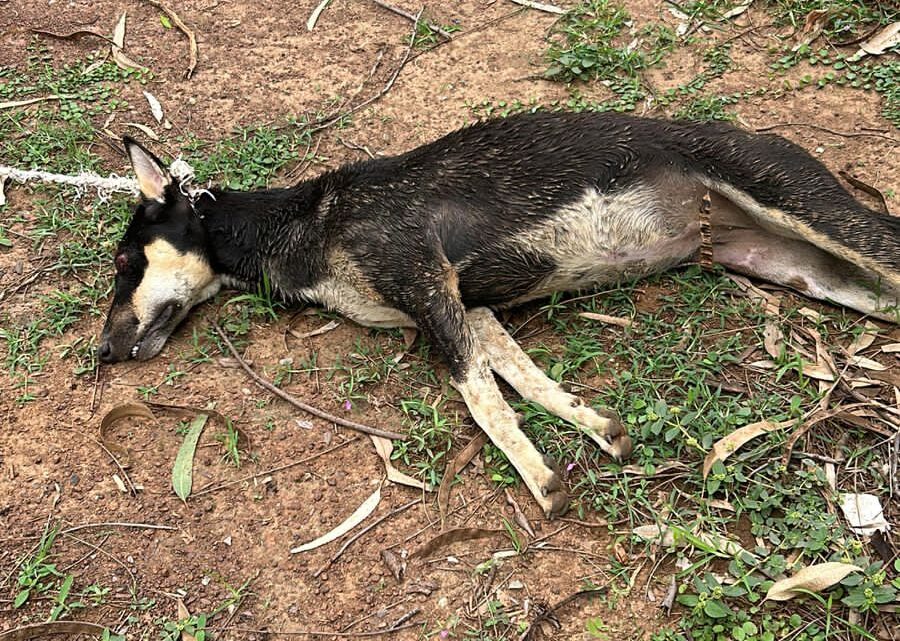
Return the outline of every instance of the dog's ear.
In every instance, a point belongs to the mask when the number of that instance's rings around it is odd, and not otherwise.
[[[144,198],[150,200],[155,200],[161,203],[165,203],[165,191],[167,186],[171,184],[172,178],[164,164],[153,154],[132,138],[125,135],[123,141],[134,171],[136,175],[141,193]]]

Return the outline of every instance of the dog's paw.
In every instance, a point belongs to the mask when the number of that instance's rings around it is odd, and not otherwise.
[[[562,482],[558,467],[555,461],[545,455],[544,462],[548,469],[548,473],[540,486],[542,496],[538,497],[538,501],[544,511],[546,518],[551,520],[556,517],[561,516],[567,511],[569,503],[568,494]]]

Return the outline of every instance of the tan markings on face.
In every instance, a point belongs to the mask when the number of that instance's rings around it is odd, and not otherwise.
[[[132,295],[132,305],[140,324],[139,331],[143,330],[165,304],[172,302],[178,302],[186,309],[211,295],[210,290],[217,281],[216,276],[206,260],[196,254],[179,252],[173,245],[162,239],[157,239],[143,249],[148,263],[142,281]]]

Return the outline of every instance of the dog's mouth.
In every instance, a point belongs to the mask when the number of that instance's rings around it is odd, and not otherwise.
[[[174,316],[179,306],[176,302],[170,302],[163,307],[140,338],[132,347],[129,354],[132,359],[143,360],[151,358],[160,352],[172,331],[177,320]]]

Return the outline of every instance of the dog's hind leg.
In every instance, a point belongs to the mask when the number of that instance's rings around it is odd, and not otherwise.
[[[509,334],[488,308],[477,308],[468,311],[469,323],[487,356],[492,369],[504,379],[524,398],[540,404],[550,412],[582,429],[605,452],[617,459],[624,458],[631,454],[632,444],[617,416],[609,410],[595,410],[589,407],[579,398],[562,390],[559,384],[547,377],[533,362]]]
[[[895,284],[896,278],[890,280],[856,263],[849,257],[843,258],[821,248],[800,234],[789,236],[782,232],[766,229],[725,199],[714,197],[712,215],[713,260],[737,272],[789,287],[808,297],[848,307],[880,319],[896,323],[900,318],[900,289]]]

